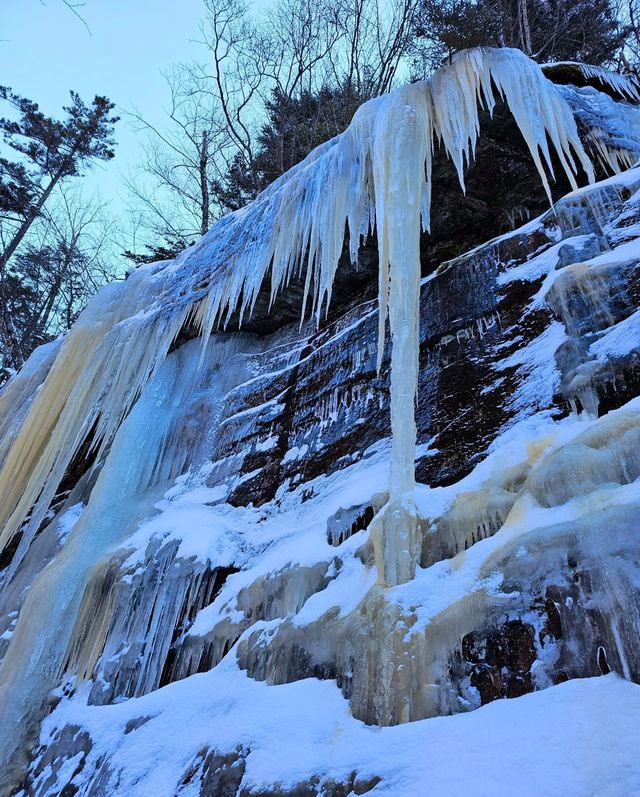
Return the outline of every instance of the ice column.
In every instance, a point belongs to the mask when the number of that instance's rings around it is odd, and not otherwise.
[[[420,236],[426,168],[430,171],[432,125],[428,94],[424,85],[415,84],[405,87],[390,97],[384,114],[379,115],[374,136],[373,157],[375,184],[383,190],[376,190],[376,220],[379,254],[380,296],[389,295],[389,319],[392,342],[391,399],[392,450],[390,468],[390,499],[376,519],[371,528],[379,580],[386,586],[413,578],[420,547],[417,507],[407,495],[415,486],[415,452],[416,434],[415,411],[419,362]],[[379,358],[384,344],[384,314],[381,308]]]

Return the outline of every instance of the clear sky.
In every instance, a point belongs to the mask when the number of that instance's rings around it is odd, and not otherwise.
[[[59,0],[0,0],[0,83],[39,103],[42,109],[51,116],[62,117],[62,106],[68,103],[70,89],[75,89],[87,102],[96,94],[106,94],[120,109],[129,110],[134,106],[150,121],[161,122],[163,105],[167,97],[161,72],[175,61],[203,57],[203,51],[195,42],[203,9],[201,0],[74,0],[85,3],[78,9],[90,30]],[[109,164],[96,167],[90,180],[92,186],[98,185],[102,196],[120,207],[121,177],[137,160],[139,142],[124,118],[118,125],[116,158]]]

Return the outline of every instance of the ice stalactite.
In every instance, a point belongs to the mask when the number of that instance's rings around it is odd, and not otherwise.
[[[590,180],[594,180],[592,166],[580,142],[570,109],[531,63],[516,77],[514,50],[503,57],[503,51],[471,51],[441,70],[428,82],[406,86],[388,98],[385,113],[378,116],[374,134],[373,162],[374,168],[376,226],[379,254],[379,363],[384,345],[384,328],[388,309],[392,342],[391,401],[392,452],[390,474],[390,501],[374,519],[371,527],[380,584],[388,587],[412,579],[420,556],[420,518],[416,507],[409,494],[415,485],[414,464],[416,433],[414,412],[418,378],[420,266],[419,248],[420,220],[424,229],[429,229],[433,140],[440,140],[455,165],[461,186],[464,190],[464,168],[474,154],[479,128],[478,106],[482,104],[492,113],[495,102],[494,84],[510,108],[525,139],[549,196],[550,192],[545,167],[553,174],[548,136],[574,188],[577,169],[571,147]],[[538,102],[539,114],[532,114],[530,103]]]
[[[138,316],[140,300],[135,291],[141,280],[131,282],[110,285],[90,304],[64,342],[6,455],[0,475],[0,523],[3,527],[0,542],[2,548],[19,530],[22,538],[11,566],[14,571],[39,527],[70,462],[90,433],[100,460],[140,390],[164,360],[170,345],[188,316],[184,311],[165,316],[158,315],[148,323]],[[20,408],[8,407],[10,412]]]
[[[572,86],[560,85],[558,89],[571,107],[584,135],[585,147],[612,173],[618,173],[631,167],[640,159],[637,131],[640,124],[640,109],[637,104],[616,101],[611,97],[591,87],[576,88]]]
[[[126,282],[106,287],[91,302],[65,340],[6,451],[0,474],[0,547],[19,533],[23,534],[12,567],[16,567],[39,527],[55,492],[82,444],[90,437],[99,463],[116,454],[109,450],[125,417],[148,381],[157,375],[176,336],[186,323],[200,331],[205,346],[212,330],[225,326],[234,314],[250,315],[269,275],[272,299],[294,278],[305,279],[305,300],[318,322],[331,301],[331,289],[348,229],[351,259],[355,262],[361,240],[376,229],[380,257],[379,350],[381,358],[388,316],[392,341],[390,502],[374,521],[379,579],[386,586],[411,579],[419,556],[417,510],[409,495],[414,485],[415,426],[414,413],[419,353],[420,229],[429,230],[433,145],[438,141],[454,163],[464,189],[464,166],[472,159],[479,132],[479,106],[491,112],[500,96],[512,111],[548,193],[548,173],[552,175],[552,151],[574,187],[580,169],[592,180],[592,165],[581,143],[571,109],[537,65],[515,49],[465,51],[428,79],[362,105],[348,129],[280,178],[247,207],[220,220],[202,240],[171,263],[161,263],[135,271]],[[21,615],[0,679],[5,685],[26,661],[49,674],[58,672],[60,648],[37,640],[17,646],[30,619]],[[6,391],[5,418],[20,412],[30,367]],[[25,705],[33,706],[43,698],[35,686],[33,695],[24,695]],[[91,534],[86,535],[83,558],[91,557]],[[58,625],[55,602],[50,610],[51,627]],[[86,569],[81,568],[74,587],[80,590]],[[11,722],[3,728],[4,738],[13,738]]]

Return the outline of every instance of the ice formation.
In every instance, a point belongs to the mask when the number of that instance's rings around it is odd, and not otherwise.
[[[360,241],[376,227],[379,253],[379,358],[382,354],[388,314],[392,341],[391,423],[393,442],[390,479],[391,500],[398,499],[414,486],[415,425],[413,419],[417,379],[420,220],[425,231],[429,225],[433,141],[439,141],[453,161],[464,188],[464,167],[473,155],[479,131],[478,105],[493,111],[497,94],[507,102],[523,135],[548,193],[547,171],[552,174],[551,153],[553,149],[573,186],[579,168],[592,180],[594,171],[581,143],[572,112],[552,83],[545,79],[539,67],[515,49],[465,51],[428,80],[405,86],[360,107],[347,131],[314,151],[307,159],[284,175],[247,207],[222,219],[197,245],[169,264],[161,263],[135,272],[123,285],[111,285],[98,294],[66,338],[23,424],[11,431],[11,447],[3,452],[0,475],[0,547],[21,529],[22,537],[13,567],[17,565],[40,524],[64,474],[81,445],[90,434],[99,459],[107,451],[114,434],[144,384],[157,369],[184,323],[194,322],[206,343],[213,329],[228,322],[234,313],[250,314],[269,272],[272,298],[295,276],[305,275],[305,297],[318,321],[328,302],[347,227],[351,257],[355,262]],[[4,411],[10,419],[23,403],[7,391]],[[19,375],[11,393],[18,395],[25,376]]]
[[[617,102],[610,96],[589,86],[580,89],[563,85],[558,87],[563,96],[571,106],[584,134],[585,145],[613,173],[618,173],[633,166],[640,157],[637,143],[634,139],[633,130],[637,128],[640,111],[637,105]],[[630,89],[635,89],[635,84],[631,84]],[[622,76],[612,75],[615,79]]]
[[[640,87],[636,79],[631,75],[625,75],[613,72],[603,67],[571,61],[564,61],[560,62],[554,62],[542,65],[542,69],[552,69],[557,70],[566,67],[576,70],[587,80],[599,82],[621,97],[636,102],[640,101]]]
[[[479,131],[479,106],[492,111],[499,96],[510,108],[548,192],[554,152],[574,188],[580,170],[592,181],[593,167],[580,141],[573,113],[558,89],[544,77],[538,66],[514,49],[467,51],[426,81],[410,85],[361,106],[346,132],[319,148],[245,208],[223,219],[195,246],[173,261],[138,269],[125,282],[108,286],[92,301],[60,346],[36,354],[0,396],[3,438],[0,450],[0,549],[14,539],[18,547],[8,575],[15,572],[37,532],[66,472],[83,446],[89,444],[100,464],[108,457],[92,493],[93,509],[76,525],[63,555],[37,579],[21,614],[0,677],[6,694],[17,678],[25,689],[3,705],[3,739],[12,740],[28,709],[35,710],[64,667],[64,657],[90,567],[118,539],[113,519],[101,517],[100,508],[122,503],[156,483],[158,471],[174,475],[180,468],[180,449],[171,445],[172,412],[182,408],[198,378],[196,372],[175,377],[175,359],[166,359],[173,342],[185,324],[198,328],[202,337],[201,365],[213,365],[205,348],[213,330],[226,325],[234,315],[250,315],[269,274],[272,298],[294,278],[304,278],[305,302],[318,322],[330,302],[332,285],[347,231],[351,258],[355,261],[361,240],[376,229],[379,255],[378,357],[381,362],[388,317],[392,340],[391,403],[392,445],[388,503],[375,518],[372,531],[380,581],[385,587],[411,580],[420,556],[419,512],[413,500],[416,429],[414,417],[419,353],[420,232],[429,228],[432,159],[435,142],[439,142],[454,163],[463,188],[465,165],[472,159]],[[142,412],[156,401],[158,390],[170,406],[152,433],[147,429]],[[137,443],[145,450],[145,468],[136,468],[123,495],[119,482]],[[75,662],[83,672],[91,671],[93,650]],[[0,761],[9,756],[5,744],[0,743]],[[56,639],[41,631],[51,622]],[[47,617],[38,606],[53,606]]]

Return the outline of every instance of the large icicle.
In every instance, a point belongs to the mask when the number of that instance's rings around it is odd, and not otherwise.
[[[554,86],[519,50],[469,50],[427,80],[362,105],[346,132],[320,147],[243,209],[222,219],[198,244],[171,262],[136,270],[126,282],[109,286],[95,297],[61,345],[54,360],[39,353],[9,385],[0,399],[0,425],[11,441],[0,446],[0,548],[20,532],[22,537],[12,567],[16,567],[36,532],[67,469],[88,437],[104,464],[100,490],[117,466],[120,444],[132,428],[147,434],[139,424],[146,397],[124,426],[122,422],[146,384],[165,373],[160,368],[177,334],[186,323],[197,326],[205,343],[212,329],[225,324],[234,312],[249,315],[270,272],[272,299],[295,276],[305,280],[305,299],[318,320],[329,303],[347,226],[352,260],[356,258],[361,239],[376,228],[380,258],[379,337],[381,359],[388,315],[392,337],[391,406],[392,448],[389,503],[375,520],[372,529],[380,583],[387,585],[409,580],[416,570],[420,520],[412,498],[416,431],[414,415],[418,371],[420,275],[419,228],[429,229],[433,143],[439,140],[455,164],[464,188],[463,169],[474,153],[479,127],[478,105],[493,110],[496,89],[511,109],[547,189],[553,149],[573,185],[580,167],[593,179],[592,167],[579,139],[573,114]],[[35,678],[5,710],[0,737],[11,742],[0,746],[0,767],[6,772],[12,748],[22,736],[25,717],[38,714],[50,682],[35,675],[60,673],[64,644],[45,644],[45,637],[29,631],[30,617],[22,611],[0,675],[0,690],[11,700],[11,684],[28,672]],[[82,590],[84,574],[95,559],[90,535],[97,527],[85,520],[78,527],[61,562],[78,573],[73,589]],[[40,620],[53,628],[74,626],[76,608],[67,586],[57,601],[39,604],[42,612],[49,604],[51,615]],[[80,539],[83,552],[75,571],[69,558]],[[149,444],[136,446],[136,451],[153,450],[154,429],[148,429]],[[49,568],[42,575],[43,584],[61,570]],[[110,539],[109,533],[96,543],[101,553]],[[129,462],[129,467],[141,470],[141,463]],[[36,592],[25,606],[38,602]]]
[[[102,456],[145,381],[158,369],[179,329],[190,318],[200,325],[205,341],[212,329],[227,322],[233,313],[250,314],[270,271],[272,299],[294,276],[305,276],[306,292],[317,320],[328,305],[347,225],[349,232],[351,256],[355,259],[361,239],[376,226],[380,253],[380,340],[382,349],[388,307],[392,339],[392,432],[391,495],[398,498],[413,487],[415,432],[413,412],[417,380],[419,273],[418,243],[420,213],[424,229],[429,225],[431,156],[434,140],[439,140],[455,164],[463,185],[463,167],[473,154],[479,129],[478,104],[493,110],[495,87],[510,107],[547,189],[553,148],[573,185],[579,166],[592,178],[592,167],[580,141],[572,113],[553,84],[545,79],[539,67],[515,49],[466,51],[430,78],[363,105],[345,133],[317,149],[245,208],[222,219],[197,245],[172,262],[137,271],[125,284],[108,287],[92,302],[68,336],[14,439],[0,472],[0,546],[4,546],[28,519],[16,563],[41,522],[62,477],[83,441],[92,434]],[[6,414],[16,414],[17,403],[7,401]]]

